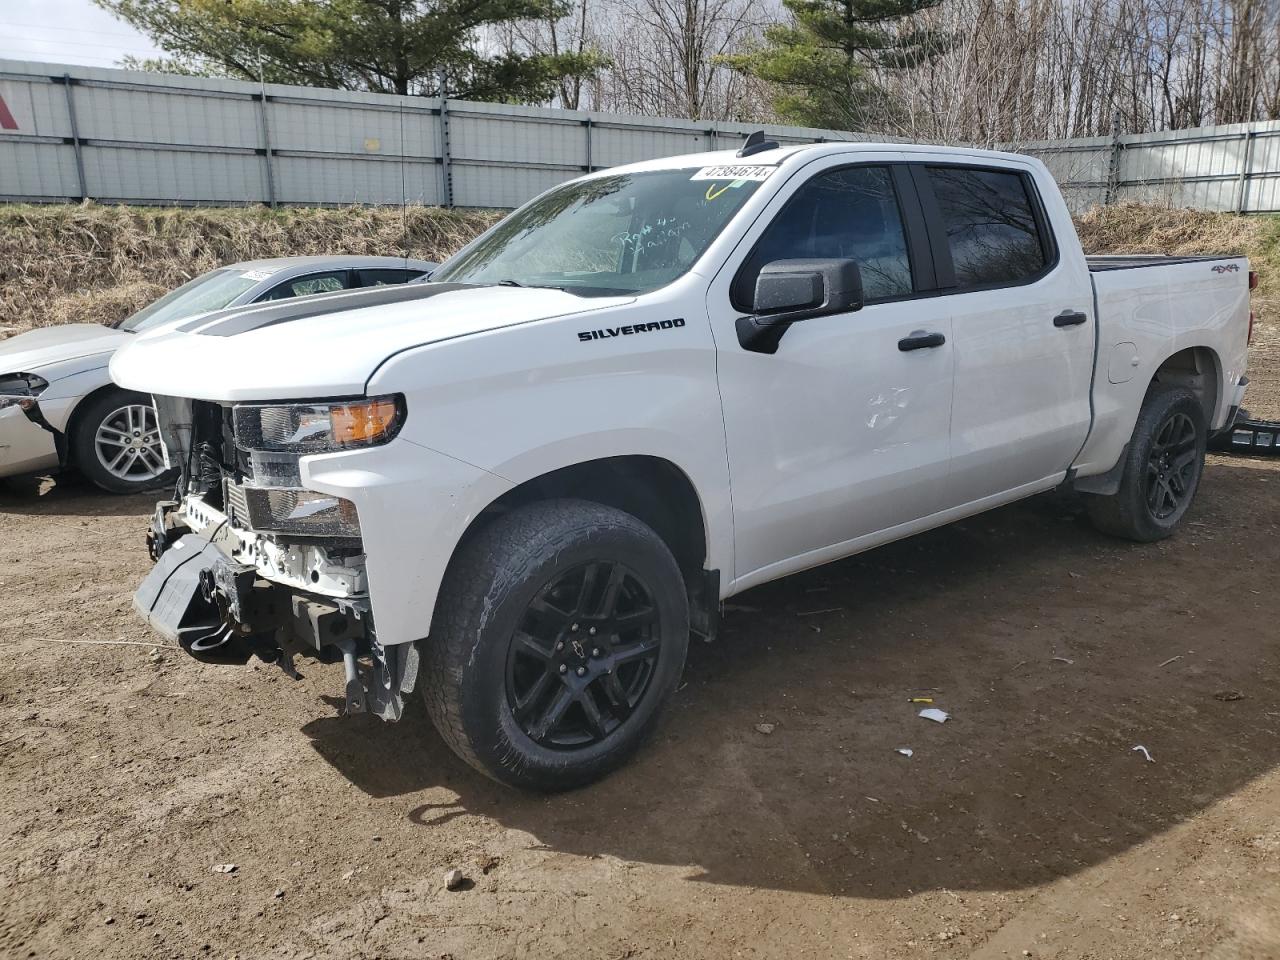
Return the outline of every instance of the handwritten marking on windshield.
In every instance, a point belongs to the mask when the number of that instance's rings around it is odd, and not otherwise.
[[[673,218],[660,218],[653,224],[647,224],[636,232],[615,234],[610,242],[632,247],[637,250],[652,249],[663,245],[671,240],[677,239],[692,226],[688,220],[678,222]]]

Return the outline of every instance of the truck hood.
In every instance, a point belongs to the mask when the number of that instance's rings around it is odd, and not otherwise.
[[[95,324],[55,325],[30,331],[0,341],[0,374],[37,371],[48,365],[111,352],[132,339],[132,334]]]
[[[631,302],[632,297],[586,298],[551,289],[426,283],[312,297],[222,311],[140,334],[111,358],[111,378],[121,386],[153,394],[227,402],[361,395],[376,368],[391,355],[419,346],[521,324],[610,308]]]

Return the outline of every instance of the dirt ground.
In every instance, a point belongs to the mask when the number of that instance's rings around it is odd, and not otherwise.
[[[309,665],[298,682],[273,667],[212,667],[153,644],[130,610],[130,592],[149,567],[142,544],[148,498],[106,499],[71,477],[0,497],[0,956],[13,957],[760,958],[795,957],[1280,958],[1280,689],[1276,573],[1280,559],[1280,462],[1213,456],[1188,525],[1170,542],[1140,547],[1096,535],[1069,498],[1046,496],[749,592],[731,603],[721,640],[693,648],[682,688],[654,743],[630,766],[596,787],[552,798],[513,793],[480,777],[446,751],[416,701],[398,726],[338,715],[341,667]],[[917,717],[910,696],[932,696],[953,718],[942,726]],[[456,865],[469,877],[467,889],[447,893],[441,880]],[[140,646],[56,642],[120,639]]]

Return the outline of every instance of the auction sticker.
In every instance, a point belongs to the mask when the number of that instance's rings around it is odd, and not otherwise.
[[[262,281],[268,279],[273,275],[279,271],[279,268],[272,270],[256,269],[247,271],[241,274],[241,278],[256,281]]]
[[[764,181],[775,171],[777,167],[761,165],[719,165],[701,168],[691,177],[691,181],[716,180]]]

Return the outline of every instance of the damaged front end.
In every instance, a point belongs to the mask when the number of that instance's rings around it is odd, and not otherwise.
[[[347,713],[371,712],[386,720],[398,720],[417,673],[417,645],[410,643],[384,646],[378,642],[370,606],[358,517],[350,502],[303,488],[299,468],[302,456],[383,441],[404,414],[396,398],[338,403],[229,405],[167,397],[155,397],[166,453],[180,469],[178,499],[159,502],[147,540],[156,566],[135,593],[134,605],[151,626],[203,662],[246,664],[252,656],[279,665],[293,677],[295,656],[345,664]]]

